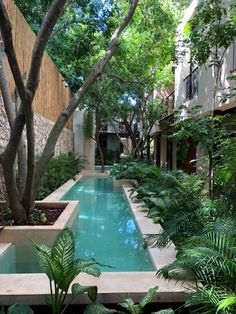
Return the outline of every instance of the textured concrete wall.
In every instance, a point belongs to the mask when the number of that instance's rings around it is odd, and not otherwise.
[[[36,154],[40,154],[43,149],[47,139],[47,137],[53,125],[53,122],[43,117],[39,114],[35,112],[35,124],[36,146]],[[64,128],[64,129],[58,140],[55,151],[55,155],[62,153],[66,153],[73,152],[73,131],[69,129]],[[9,138],[9,126],[6,115],[4,109],[1,96],[0,97],[0,153],[4,150]],[[0,200],[5,200],[5,188],[2,169],[0,165]]]

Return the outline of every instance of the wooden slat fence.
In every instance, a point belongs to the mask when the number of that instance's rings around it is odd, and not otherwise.
[[[65,86],[64,79],[46,52],[45,51],[42,63],[40,74],[40,81],[34,101],[34,110],[46,118],[54,122],[55,122],[59,114],[68,102],[71,96],[71,89]],[[29,69],[32,50],[36,37],[19,10],[15,5],[13,0],[4,0],[12,25],[13,39],[18,61],[22,74],[27,75]],[[7,64],[6,65],[10,88],[13,98],[15,94],[15,86],[14,81]],[[72,119],[67,124],[67,128],[72,128]]]

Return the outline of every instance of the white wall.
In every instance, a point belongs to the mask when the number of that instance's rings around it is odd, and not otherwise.
[[[74,141],[74,152],[75,154],[84,155],[84,134],[83,130],[84,116],[84,110],[76,110],[73,115],[73,123]]]
[[[94,169],[95,165],[95,144],[94,140],[85,137],[84,134],[83,128],[84,118],[84,110],[76,110],[73,115],[73,122],[74,142],[74,153],[77,154],[82,155],[85,159],[85,169],[92,170]]]
[[[198,85],[198,93],[190,100],[185,101],[185,83],[184,78],[190,74],[190,64],[189,66],[190,54],[185,47],[181,51],[185,51],[185,55],[179,57],[179,61],[176,67],[175,74],[175,107],[178,107],[180,105],[191,106],[198,105],[202,106],[202,111],[201,109],[199,113],[211,111],[219,108],[223,110],[229,107],[233,99],[232,99],[225,104],[221,103],[222,94],[224,93],[224,89],[228,87],[233,83],[226,79],[232,74],[233,66],[233,43],[228,49],[225,55],[224,62],[222,67],[221,76],[221,86],[219,86],[215,103],[214,104],[214,100],[215,78],[214,67],[208,67],[204,65],[199,68]],[[177,32],[182,33],[187,21],[193,16],[198,1],[193,1],[188,9],[181,25],[179,27]],[[181,38],[180,34],[178,39]],[[235,51],[236,54],[236,48]]]

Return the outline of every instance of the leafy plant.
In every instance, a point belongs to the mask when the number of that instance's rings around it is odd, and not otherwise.
[[[78,156],[74,156],[71,154],[62,154],[50,160],[45,173],[42,179],[42,183],[37,192],[37,199],[41,200],[51,193],[57,188],[70,179],[75,175],[80,172],[83,166],[83,158]]]
[[[78,283],[73,284],[71,288],[72,296],[68,303],[64,305],[65,300],[71,283],[80,272],[84,272],[91,275],[96,276],[100,276],[100,269],[90,267],[99,264],[93,259],[86,260],[82,259],[75,259],[75,243],[73,233],[66,227],[59,235],[51,248],[45,245],[35,244],[35,246],[40,266],[43,272],[46,273],[50,283],[50,290],[51,294],[48,302],[52,309],[52,314],[59,314],[64,313],[69,304],[73,301],[74,298],[83,293],[87,293],[90,300],[94,302],[96,300],[97,292],[97,286],[82,286]]]
[[[126,311],[125,312],[113,309],[109,309],[100,304],[92,304],[87,306],[85,310],[84,314],[102,314],[117,313],[124,314],[128,313],[133,314],[142,314],[145,306],[152,301],[155,296],[156,296],[158,288],[158,286],[157,285],[156,287],[149,289],[145,296],[138,302],[140,303],[135,303],[131,298],[127,298],[117,304]],[[155,312],[150,313],[152,314],[174,314],[174,311],[171,309],[165,309],[167,310],[162,310]]]
[[[176,260],[171,264],[163,268],[158,272],[166,278],[184,281],[190,281],[194,284],[190,288],[194,291],[188,295],[186,306],[191,308],[196,307],[200,313],[227,313],[235,313],[235,299],[234,295],[236,290],[236,262],[235,235],[235,227],[222,232],[212,231],[202,235],[191,237],[187,240],[181,248]]]
[[[7,314],[32,314],[34,313],[32,309],[27,305],[19,304],[13,304],[15,305],[11,305],[8,309],[6,313]],[[5,312],[3,308],[0,312],[0,314],[5,314]]]
[[[158,288],[158,286],[155,287],[150,289],[149,289],[147,293],[139,302],[140,303],[134,303],[134,301],[130,298],[128,298],[119,303],[120,306],[125,309],[128,313],[133,314],[141,314],[143,313],[143,309],[147,304],[151,302],[154,297],[156,296]]]

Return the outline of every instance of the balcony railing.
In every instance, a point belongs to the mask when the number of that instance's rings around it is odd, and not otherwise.
[[[174,91],[165,98],[163,111],[162,118],[163,118],[173,113],[174,109],[175,97],[175,93]]]
[[[199,70],[200,69],[196,68],[184,79],[185,85],[185,100],[189,100],[193,99],[193,98],[198,92],[198,82]]]

